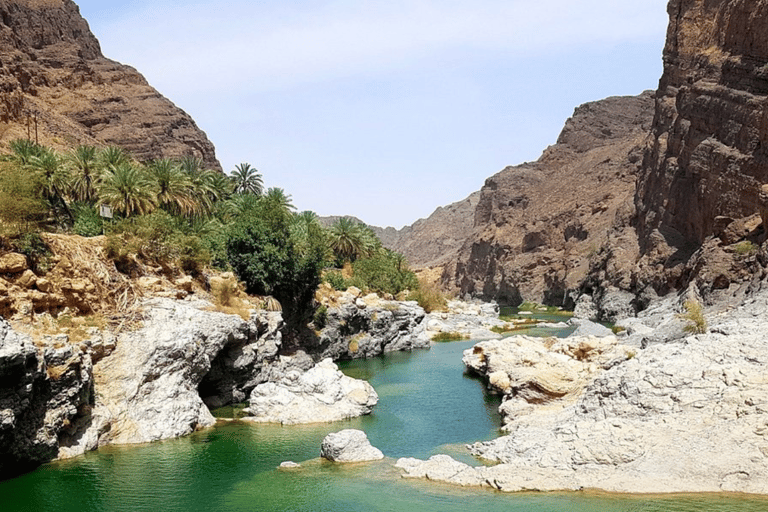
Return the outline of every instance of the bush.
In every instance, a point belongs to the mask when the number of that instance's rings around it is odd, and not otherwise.
[[[340,271],[336,270],[332,270],[330,271],[326,271],[323,275],[323,280],[329,284],[334,290],[340,291],[344,291],[350,286],[349,281],[345,279]]]
[[[14,251],[25,255],[29,261],[31,269],[39,274],[47,272],[53,265],[52,258],[52,254],[48,246],[37,232],[25,232],[10,240],[10,244]]]
[[[418,281],[415,275],[408,267],[402,255],[385,249],[370,257],[357,259],[353,264],[353,277],[350,284],[367,291],[390,294],[395,295],[407,289],[414,289],[418,287]]]
[[[189,228],[184,219],[176,218],[163,210],[157,210],[151,214],[122,220],[109,227],[109,233],[105,242],[105,250],[109,258],[124,263],[134,254],[147,261],[161,265],[167,265],[178,263],[186,272],[197,272],[210,262],[211,257],[206,245],[198,235],[185,233]]]
[[[71,210],[74,218],[73,231],[75,234],[86,237],[93,237],[103,234],[103,221],[98,212],[95,206],[81,203],[77,203],[72,206]]]
[[[313,318],[313,323],[316,329],[322,329],[326,326],[327,322],[327,309],[325,305],[320,305],[315,311]]]
[[[295,251],[287,223],[252,212],[244,215],[227,231],[226,250],[229,263],[238,276],[246,285],[246,291],[253,294],[274,296],[289,314],[306,312],[319,283],[324,255],[324,245],[314,242],[302,255]]]
[[[11,232],[7,234],[12,236],[32,230],[39,222],[43,221],[48,210],[48,204],[39,196],[40,185],[34,176],[9,163],[4,163],[0,169],[0,220],[7,226],[11,227]]]
[[[429,283],[422,281],[418,284],[418,289],[415,290],[408,295],[407,299],[416,301],[427,313],[444,310],[447,306],[447,300],[437,285],[433,283]]]
[[[751,254],[755,253],[758,249],[757,245],[749,241],[743,241],[735,244],[734,249],[735,253],[742,256]]]

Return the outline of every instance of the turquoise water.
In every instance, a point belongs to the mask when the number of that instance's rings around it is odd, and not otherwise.
[[[755,512],[768,510],[768,498],[728,495],[625,496],[590,493],[541,493],[507,494],[486,490],[470,490],[434,483],[401,479],[392,464],[397,456],[425,457],[442,451],[471,462],[463,443],[495,437],[498,432],[497,398],[486,394],[482,383],[464,375],[461,354],[472,342],[438,344],[430,351],[394,354],[371,360],[345,363],[341,366],[348,375],[370,379],[381,399],[372,416],[328,425],[280,427],[221,421],[216,427],[185,438],[133,447],[109,447],[73,460],[48,464],[29,474],[0,483],[0,512],[21,511],[316,511],[448,511],[615,512],[689,512],[700,511]],[[390,458],[378,464],[336,465],[318,460],[320,442],[327,433],[345,428],[360,428]],[[300,470],[276,470],[276,466],[286,459],[304,463]]]

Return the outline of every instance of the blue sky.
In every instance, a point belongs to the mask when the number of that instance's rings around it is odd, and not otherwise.
[[[320,1],[232,0],[228,2],[157,0],[109,1],[76,0],[107,57],[136,67],[163,94],[190,114],[215,144],[220,162],[228,173],[239,162],[248,162],[261,171],[266,185],[284,187],[300,210],[311,209],[322,215],[352,214],[373,225],[402,227],[428,215],[437,207],[463,199],[503,167],[537,159],[545,147],[554,143],[564,122],[579,104],[614,95],[636,94],[656,87],[662,70],[661,56],[667,23],[666,0],[538,0],[353,0]]]

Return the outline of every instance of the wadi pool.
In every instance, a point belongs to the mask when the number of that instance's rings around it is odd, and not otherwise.
[[[48,464],[29,474],[0,483],[0,511],[22,511],[184,511],[444,511],[609,512],[620,511],[643,512],[763,512],[768,510],[768,498],[739,495],[690,495],[640,496],[593,493],[536,493],[506,494],[488,490],[466,489],[431,482],[402,479],[392,465],[397,457],[410,456],[425,458],[436,453],[447,453],[466,462],[474,462],[463,445],[498,436],[498,398],[485,393],[483,383],[465,375],[460,354],[474,342],[437,343],[431,350],[391,354],[370,360],[347,362],[340,365],[347,374],[371,381],[381,399],[372,416],[332,424],[285,427],[222,421],[216,427],[185,438],[131,447],[108,447],[75,459]],[[327,433],[353,427],[366,431],[371,442],[385,453],[387,460],[370,464],[340,465],[318,460],[320,442]],[[300,470],[277,470],[277,466],[286,459],[302,463]]]

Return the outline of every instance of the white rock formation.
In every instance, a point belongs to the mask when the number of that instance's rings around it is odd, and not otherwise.
[[[212,361],[227,344],[245,342],[258,328],[240,317],[206,310],[210,305],[204,301],[198,303],[165,299],[154,299],[147,304],[144,325],[140,330],[121,335],[114,352],[95,367],[96,393],[96,405],[93,411],[93,423],[88,430],[107,431],[100,439],[99,444],[114,443],[118,444],[141,443],[185,435],[197,429],[213,425],[215,420],[199,395],[198,385],[211,368]]]
[[[383,453],[378,449],[372,446],[364,432],[356,429],[346,429],[339,432],[328,434],[323,440],[321,446],[321,457],[322,457],[334,462],[362,462],[380,460],[384,458]]]
[[[506,436],[470,446],[472,454],[500,464],[471,470],[449,461],[441,462],[448,468],[443,476],[427,462],[410,461],[400,464],[408,476],[434,478],[464,485],[472,481],[506,491],[596,488],[616,492],[717,492],[726,491],[768,494],[768,340],[764,333],[768,331],[768,292],[764,292],[736,310],[711,319],[710,333],[652,345],[623,361],[610,360],[611,348],[598,357],[598,367],[583,391],[570,400],[558,399],[558,394],[576,389],[583,371],[572,362],[553,364],[561,352],[591,354],[602,349],[573,344],[564,350],[554,343],[547,354],[529,345],[532,340],[517,340],[518,347],[506,353],[483,342],[467,362],[485,370],[493,387],[506,393],[506,403],[517,404],[514,410],[507,413]]]
[[[288,424],[331,422],[369,414],[378,400],[378,395],[368,382],[345,376],[330,359],[325,359],[308,371],[290,370],[279,381],[260,384],[253,389],[250,399],[250,405],[245,411],[249,416],[243,419],[249,421]]]

